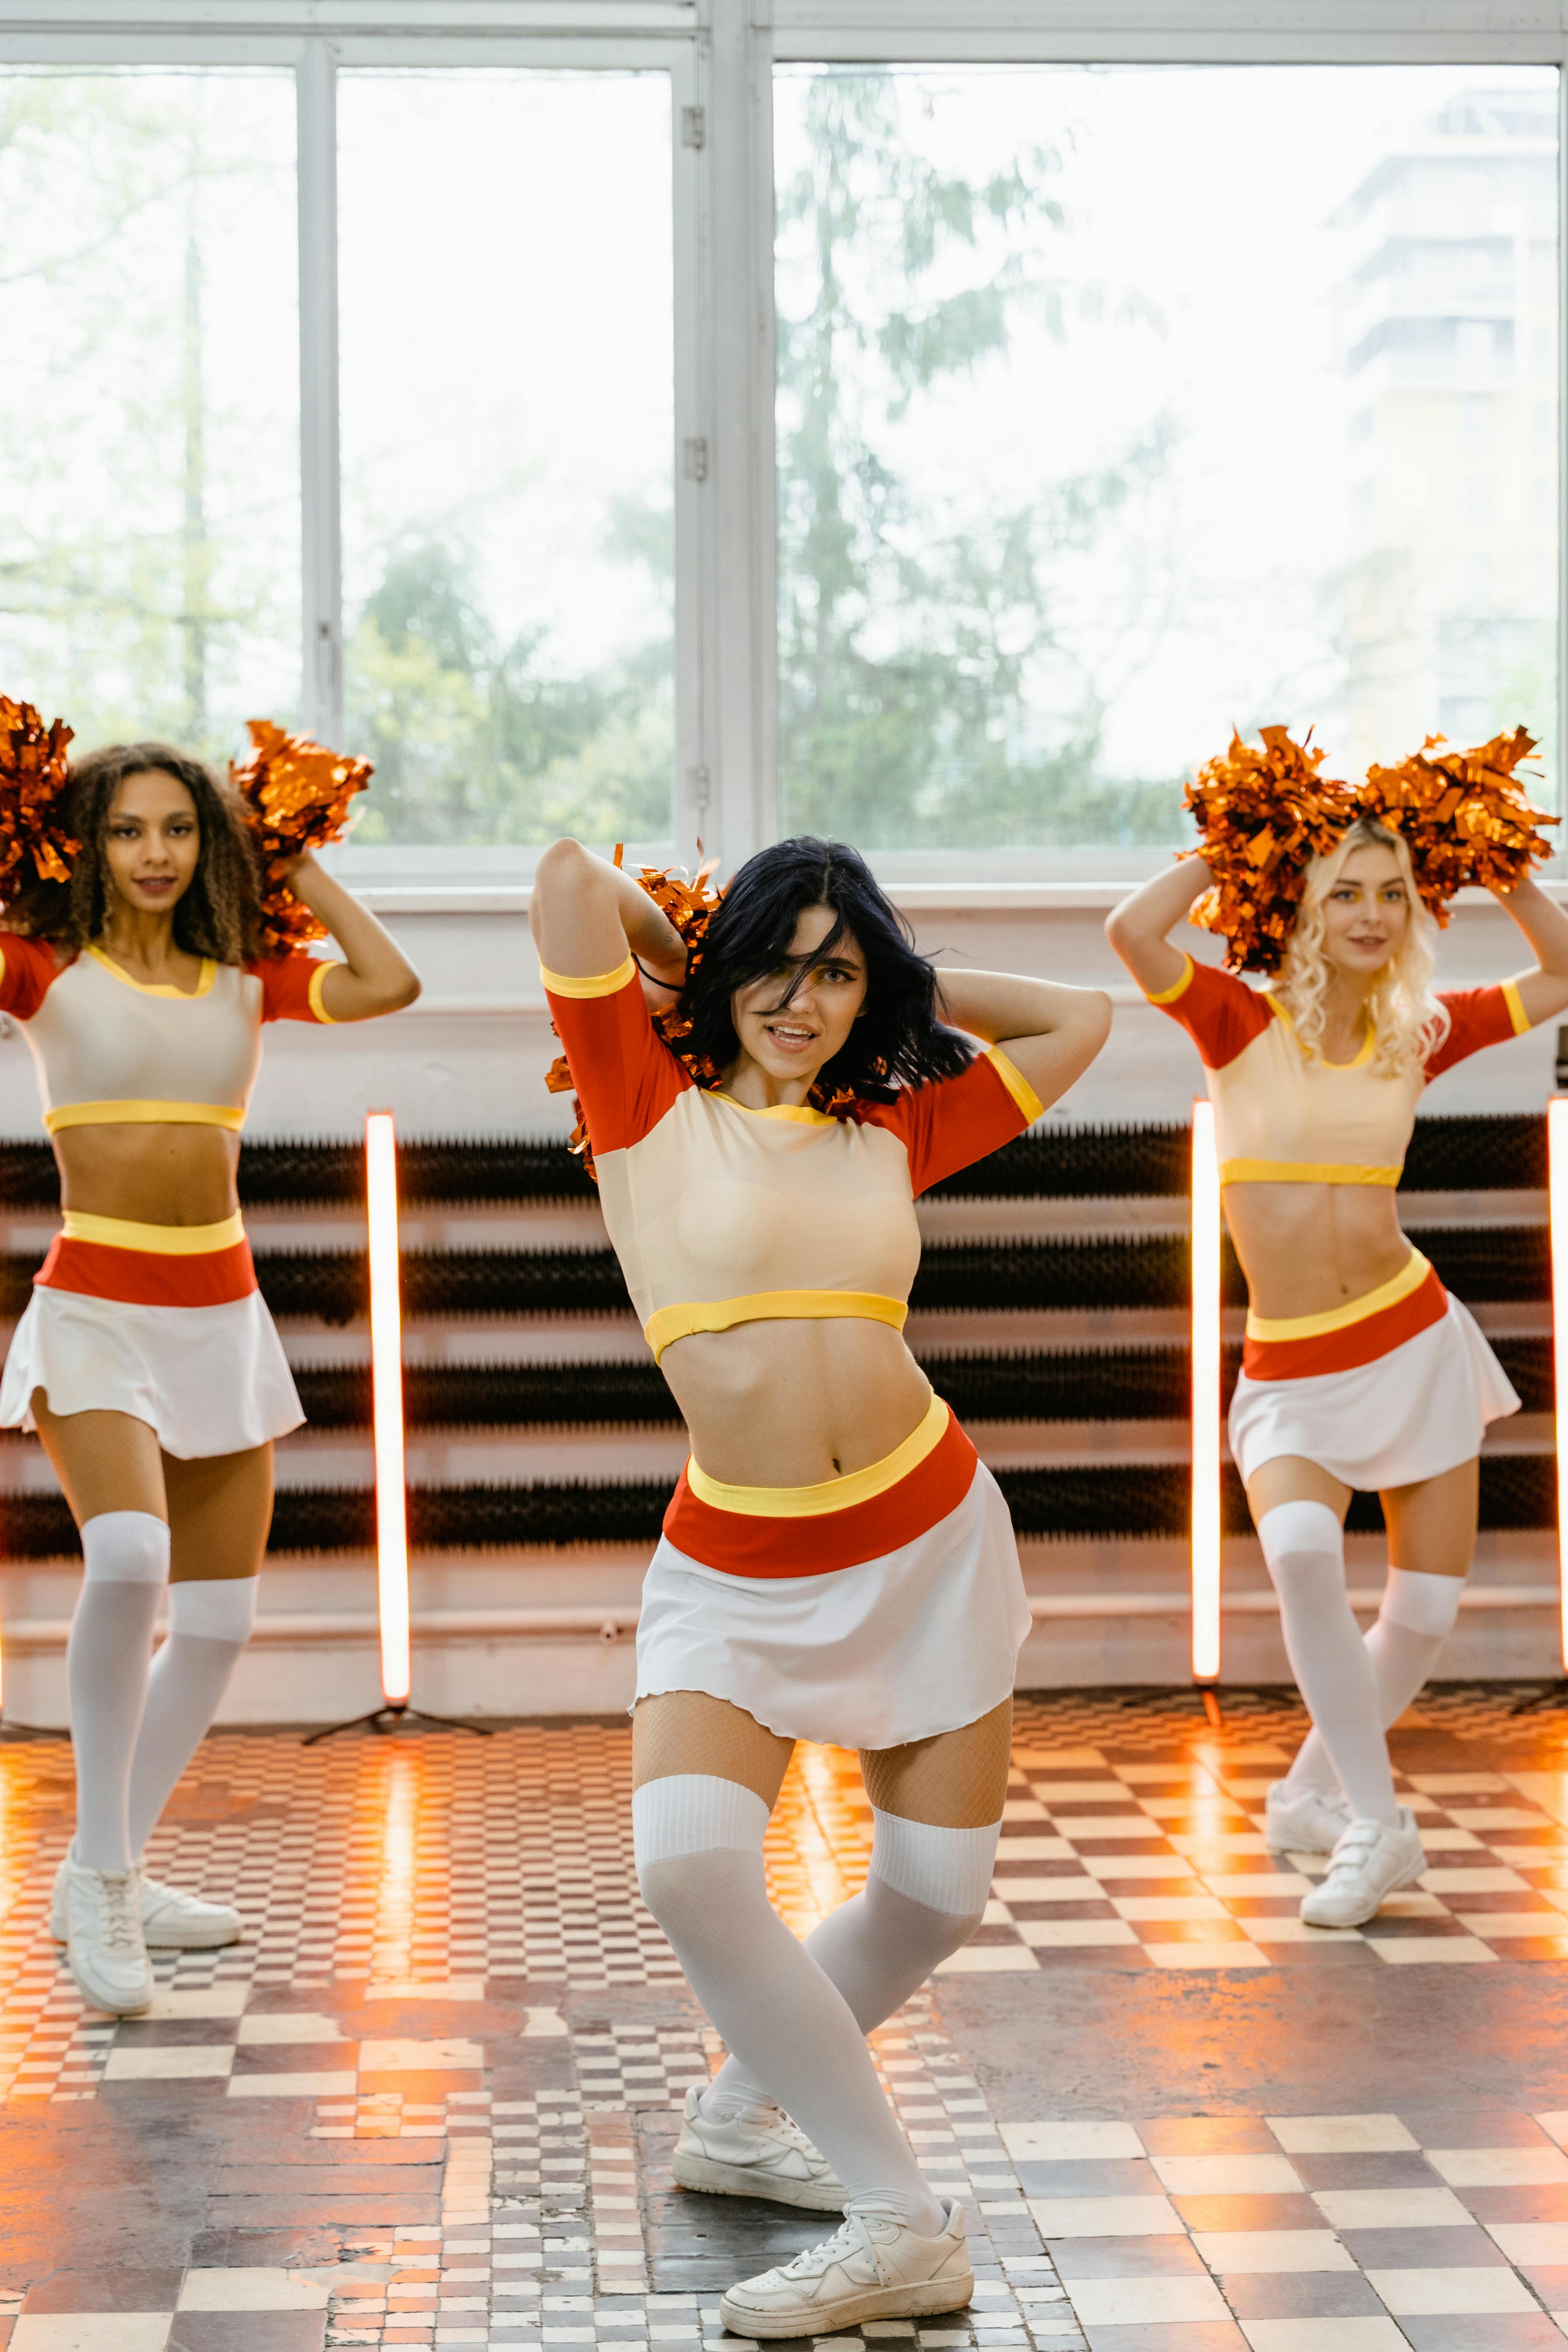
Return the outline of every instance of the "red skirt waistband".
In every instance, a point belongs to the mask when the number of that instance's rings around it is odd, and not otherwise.
[[[808,1516],[756,1517],[714,1507],[693,1494],[683,1469],[663,1522],[663,1532],[676,1550],[703,1565],[734,1576],[766,1579],[822,1575],[879,1558],[919,1538],[958,1507],[973,1484],[978,1459],[973,1444],[955,1419],[950,1416],[946,1430],[933,1449],[895,1486],[866,1501],[835,1512]]]
[[[1448,1295],[1434,1269],[1429,1269],[1426,1277],[1409,1296],[1373,1314],[1333,1330],[1298,1339],[1259,1340],[1248,1335],[1244,1343],[1242,1370],[1246,1376],[1259,1382],[1304,1378],[1356,1368],[1373,1362],[1444,1318],[1447,1311]]]
[[[69,1238],[58,1234],[35,1280],[36,1286],[57,1288],[107,1300],[147,1306],[196,1307],[229,1303],[248,1297],[258,1287],[248,1240],[200,1255],[164,1255]]]

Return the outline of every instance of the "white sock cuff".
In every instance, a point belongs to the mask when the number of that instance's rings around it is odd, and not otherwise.
[[[165,1521],[141,1511],[118,1511],[97,1515],[83,1523],[79,1531],[87,1580],[90,1581],[161,1584],[167,1580],[170,1564],[170,1530]]]
[[[1466,1579],[1460,1577],[1391,1569],[1380,1612],[1383,1619],[1413,1633],[1433,1638],[1442,1638],[1453,1631]]]
[[[712,1775],[679,1774],[653,1779],[633,1792],[634,1857],[639,1873],[651,1864],[711,1850],[761,1853],[771,1811],[762,1798],[738,1783]]]
[[[168,1612],[171,1633],[242,1645],[247,1641],[254,1624],[259,1587],[259,1575],[247,1578],[182,1580],[170,1585]]]
[[[1300,1498],[1276,1505],[1257,1520],[1257,1532],[1268,1560],[1287,1553],[1330,1554],[1342,1558],[1343,1528],[1338,1514],[1328,1504]]]
[[[873,1810],[874,1841],[870,1870],[887,1885],[908,1899],[941,1914],[963,1919],[983,1913],[988,1901],[1001,1822],[977,1828],[944,1829]]]

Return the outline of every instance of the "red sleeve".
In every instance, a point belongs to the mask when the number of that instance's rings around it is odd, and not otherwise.
[[[24,1022],[36,1013],[61,968],[52,941],[0,930],[0,1011]]]
[[[1426,1064],[1426,1077],[1434,1078],[1478,1051],[1524,1033],[1531,1025],[1513,982],[1463,991],[1438,992],[1438,1000],[1450,1013],[1449,1034]]]
[[[548,1002],[586,1121],[590,1142],[596,1156],[629,1147],[645,1138],[693,1081],[687,1068],[655,1033],[630,955],[616,972],[591,979],[566,978],[542,969]]]
[[[328,971],[333,968],[331,960],[318,959],[298,950],[283,956],[253,960],[245,968],[248,974],[259,979],[262,988],[262,1023],[282,1020],[331,1024],[321,1002],[321,988]]]
[[[1043,1108],[1025,1079],[997,1048],[979,1053],[965,1069],[952,1076],[902,1090],[892,1104],[864,1103],[856,1109],[859,1122],[886,1128],[904,1142],[909,1158],[913,1192],[917,1196],[945,1178],[985,1157],[1025,1130]]]
[[[1274,1016],[1266,996],[1233,975],[1212,966],[1200,964],[1188,956],[1184,973],[1174,988],[1147,1000],[1184,1027],[1197,1046],[1205,1067],[1221,1069],[1237,1057],[1253,1039],[1264,1032]]]

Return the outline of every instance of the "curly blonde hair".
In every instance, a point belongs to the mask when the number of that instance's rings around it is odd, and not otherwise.
[[[1273,992],[1289,1013],[1299,1043],[1310,1053],[1320,1053],[1326,1024],[1326,999],[1334,971],[1326,950],[1326,902],[1350,856],[1362,848],[1378,847],[1393,851],[1406,894],[1411,918],[1403,943],[1374,980],[1365,1000],[1375,1044],[1372,1066],[1380,1075],[1399,1076],[1419,1067],[1447,1037],[1450,1016],[1433,992],[1435,925],[1417,895],[1409,848],[1402,837],[1371,816],[1354,821],[1332,851],[1312,859]]]

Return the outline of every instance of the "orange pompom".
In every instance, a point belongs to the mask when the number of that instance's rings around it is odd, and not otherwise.
[[[374,771],[371,762],[334,752],[305,735],[291,736],[268,720],[252,720],[247,723],[253,748],[244,762],[231,764],[230,775],[251,825],[262,874],[261,953],[279,954],[327,935],[326,927],[291,893],[286,869],[300,856],[340,839],[347,824],[350,801],[366,785]]]
[[[66,820],[69,778],[67,749],[73,733],[58,718],[46,730],[35,707],[0,697],[0,903],[7,902],[32,879],[64,883],[82,845],[68,830]]]
[[[1311,857],[1331,850],[1356,813],[1352,796],[1344,782],[1319,776],[1323,751],[1295,741],[1282,726],[1263,727],[1259,749],[1234,735],[1227,753],[1207,761],[1186,789],[1184,804],[1197,819],[1201,837],[1196,850],[1214,873],[1215,885],[1194,906],[1188,919],[1225,937],[1226,968],[1273,972],[1282,958]]]
[[[1443,749],[1444,737],[1429,736],[1421,751],[1393,768],[1372,767],[1358,802],[1360,814],[1373,817],[1406,840],[1420,898],[1440,924],[1447,922],[1447,904],[1460,889],[1472,884],[1509,892],[1529,875],[1532,862],[1548,857],[1551,845],[1537,828],[1560,821],[1527,801],[1514,772],[1537,745],[1523,726],[1468,751]]]

